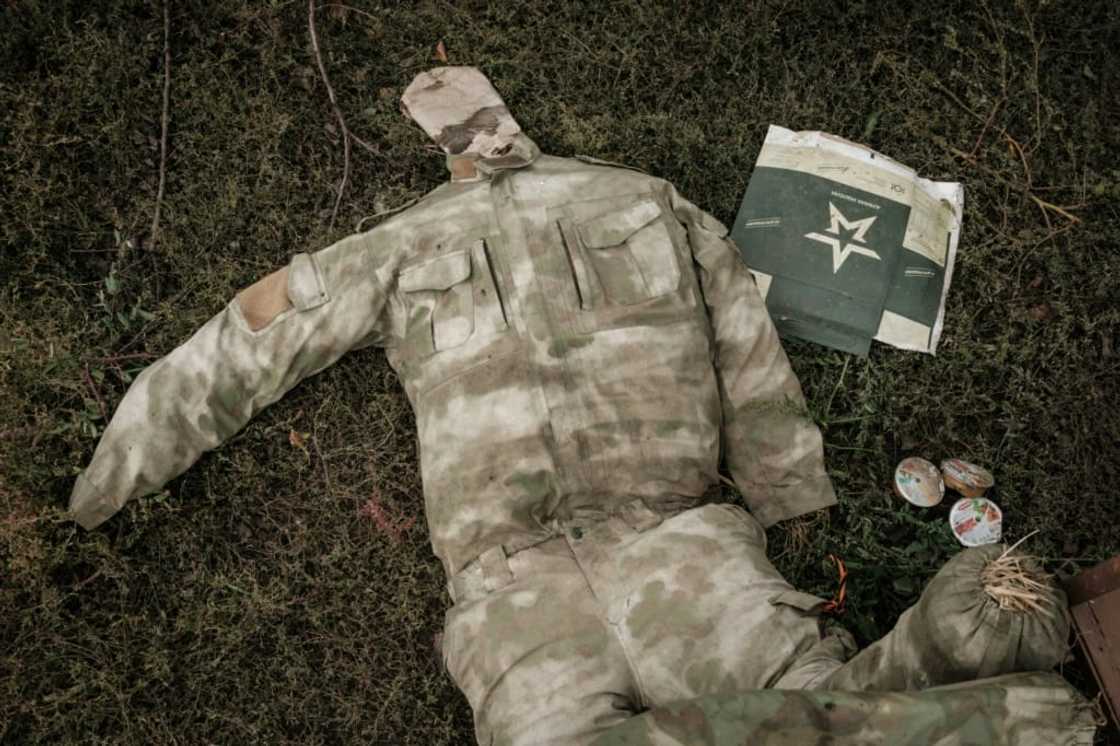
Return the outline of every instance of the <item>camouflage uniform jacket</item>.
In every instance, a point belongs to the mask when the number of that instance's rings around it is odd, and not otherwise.
[[[104,522],[130,499],[155,491],[243,427],[253,415],[351,349],[383,345],[412,403],[418,424],[426,513],[434,550],[452,574],[496,544],[511,552],[547,539],[572,517],[611,512],[639,497],[656,510],[690,507],[718,478],[721,443],[732,475],[754,516],[765,526],[836,502],[824,468],[820,432],[805,413],[802,393],[749,272],[720,222],[681,197],[670,183],[638,172],[574,159],[539,156],[533,145],[530,158],[484,169],[476,178],[447,182],[412,207],[368,232],[349,237],[313,254],[296,254],[289,266],[243,292],[184,344],[142,372],[123,400],[73,493],[70,507],[85,528]]]

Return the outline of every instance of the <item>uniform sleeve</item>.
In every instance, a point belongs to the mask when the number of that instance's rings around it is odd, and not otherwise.
[[[192,465],[203,452],[216,447],[240,430],[254,415],[283,396],[301,380],[329,366],[350,349],[371,344],[385,344],[391,328],[390,296],[386,289],[392,276],[390,247],[379,246],[379,229],[347,238],[315,254],[297,254],[288,265],[243,291],[182,345],[144,370],[130,387],[101,438],[89,465],[77,479],[70,500],[70,513],[83,528],[94,528],[120,510],[129,500],[157,491]]]
[[[754,281],[736,246],[726,238],[727,229],[718,221],[672,191],[674,214],[687,227],[688,237],[712,327],[723,414],[722,438],[726,461],[737,486],[755,518],[765,526],[837,503],[833,487],[824,467],[822,434],[808,415],[803,394]]]

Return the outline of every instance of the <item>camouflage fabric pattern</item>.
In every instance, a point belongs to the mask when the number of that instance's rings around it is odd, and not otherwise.
[[[773,690],[723,694],[658,708],[622,723],[592,742],[596,746],[806,746],[815,744],[833,746],[1032,746],[1088,746],[1093,743],[1097,719],[1090,704],[1059,676],[1051,673],[1024,673],[909,693],[871,693]]]
[[[1002,544],[966,549],[947,562],[925,588],[919,601],[903,613],[893,629],[827,677],[825,688],[844,690],[912,690],[1014,672],[1053,669],[1067,656],[1069,627],[1066,597],[1053,579],[1037,590],[1041,612],[1025,612],[1004,609],[985,592],[981,572],[1008,549]]]
[[[663,518],[637,499],[606,520],[574,518],[563,535],[510,556],[489,555],[451,583],[456,605],[448,611],[443,641],[446,666],[474,709],[478,743],[506,746],[586,743],[602,731],[650,707],[712,694],[768,687],[811,687],[840,666],[843,657],[834,657],[823,667],[816,649],[823,643],[813,611],[824,601],[794,590],[766,559],[766,539],[761,525],[740,507],[711,504]]]
[[[474,67],[442,67],[419,74],[402,95],[401,110],[409,116],[453,159],[471,159],[482,172],[491,172],[496,168],[521,166],[530,163],[539,153],[534,143],[521,133],[521,129],[488,79]],[[451,168],[454,177],[456,168]]]
[[[446,68],[421,75],[405,93],[404,107],[445,150],[454,179],[378,227],[311,254],[297,254],[289,264],[242,292],[184,344],[145,370],[123,399],[72,494],[71,510],[83,527],[93,528],[138,496],[158,490],[293,387],[359,346],[383,346],[417,414],[426,515],[434,551],[445,565],[455,606],[448,612],[444,649],[447,666],[473,706],[480,743],[584,743],[645,709],[697,696],[699,709],[730,691],[819,687],[855,649],[848,636],[821,636],[812,612],[820,600],[793,590],[765,559],[765,526],[836,502],[824,468],[821,439],[751,276],[721,223],[686,200],[668,182],[624,168],[540,155],[483,76],[472,68]],[[750,717],[780,721],[787,705],[793,725],[817,708],[850,701],[854,720],[877,700],[793,699],[781,692],[748,700]],[[721,449],[751,514],[731,506],[695,506],[716,481]]]
[[[314,254],[298,254],[287,268],[285,309],[266,323],[251,322],[236,299],[179,348],[144,371],[122,400],[89,465],[76,484],[70,505],[82,526],[95,527],[132,498],[155,491],[243,427],[254,414],[350,350],[367,345],[383,345],[416,411],[428,525],[434,550],[452,576],[495,545],[510,553],[558,535],[576,513],[606,515],[637,496],[659,511],[689,507],[716,481],[721,441],[732,473],[751,511],[764,526],[836,502],[823,462],[820,432],[804,411],[804,399],[750,274],[720,223],[684,199],[669,183],[631,170],[539,155],[529,165],[491,166],[487,178],[444,184],[414,206],[366,233],[350,237]]]

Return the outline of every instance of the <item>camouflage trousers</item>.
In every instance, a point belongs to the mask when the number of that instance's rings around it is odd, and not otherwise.
[[[1014,674],[916,691],[876,692],[764,690],[710,696],[658,708],[622,723],[595,740],[593,746],[802,746],[813,744],[845,746],[1092,746],[1098,719],[1093,707],[1056,673],[1033,672]]]
[[[581,744],[644,710],[680,700],[762,688],[808,689],[838,668],[850,650],[837,637],[822,638],[817,620],[810,612],[821,600],[793,589],[767,560],[765,531],[745,510],[731,505],[707,505],[662,518],[637,500],[610,518],[566,524],[563,535],[506,557],[499,547],[486,553],[449,582],[455,603],[446,616],[443,653],[448,670],[473,708],[479,744]]]
[[[455,605],[448,611],[444,639],[444,661],[473,708],[478,742],[489,745],[591,744],[598,746],[721,746],[735,744],[943,744],[1091,744],[1097,720],[1084,698],[1056,674],[1031,672],[910,691],[874,692],[896,665],[918,665],[906,646],[923,645],[907,627],[887,635],[896,645],[878,644],[845,665],[856,647],[840,629],[823,638],[812,612],[821,599],[795,591],[767,560],[765,533],[752,516],[734,505],[710,505],[663,517],[636,500],[612,517],[569,522],[561,536],[508,556],[499,548],[488,551],[449,582]],[[956,660],[939,683],[980,673],[971,653]],[[885,655],[893,659],[871,667],[864,658]],[[839,680],[851,691],[828,691]],[[1020,664],[1009,659],[1004,672]]]

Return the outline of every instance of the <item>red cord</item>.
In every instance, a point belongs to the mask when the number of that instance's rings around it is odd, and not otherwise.
[[[830,554],[828,558],[837,565],[839,581],[839,588],[833,599],[827,602],[822,609],[822,613],[837,615],[842,615],[845,611],[846,597],[847,599],[846,586],[848,574],[846,567],[842,559],[834,555]]]

